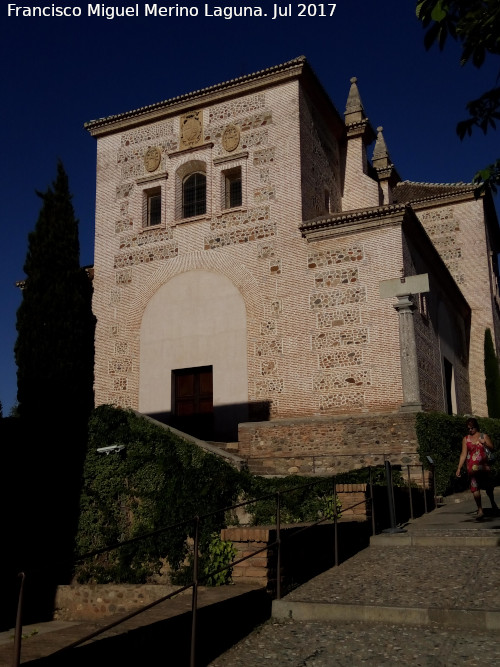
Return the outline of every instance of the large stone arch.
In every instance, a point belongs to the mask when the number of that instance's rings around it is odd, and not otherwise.
[[[203,269],[194,269],[177,274],[160,287],[150,299],[143,313],[140,329],[139,411],[170,422],[172,406],[172,375],[174,370],[210,366],[213,370],[214,437],[225,438],[235,434],[237,423],[248,418],[247,319],[245,304],[240,292],[230,279],[219,273]]]

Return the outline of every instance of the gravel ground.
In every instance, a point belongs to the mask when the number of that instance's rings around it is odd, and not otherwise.
[[[257,667],[261,665],[300,667],[351,667],[370,663],[376,667],[384,665],[406,665],[412,667],[498,667],[500,663],[500,636],[496,633],[475,633],[469,637],[463,629],[444,628],[434,625],[422,627],[359,623],[334,624],[318,622],[279,621],[272,619],[211,663],[209,667]]]

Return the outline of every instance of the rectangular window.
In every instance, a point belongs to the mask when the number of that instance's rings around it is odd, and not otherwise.
[[[144,226],[148,227],[152,226],[161,225],[161,188],[155,188],[145,192],[145,222]]]
[[[242,176],[241,167],[237,167],[224,173],[225,183],[225,209],[233,208],[242,206]]]
[[[427,293],[418,293],[418,309],[420,313],[424,320],[429,321],[429,314],[428,297]]]

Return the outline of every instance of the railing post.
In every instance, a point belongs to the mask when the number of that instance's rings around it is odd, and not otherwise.
[[[422,486],[423,490],[424,506],[424,512],[428,514],[427,497],[426,487],[425,480],[425,472],[423,464],[421,467],[422,469]]]
[[[410,465],[407,465],[408,479],[409,502],[410,506],[410,517],[412,521],[414,518],[413,508],[412,491],[411,484],[410,469]]]
[[[337,505],[336,482],[336,476],[333,476],[333,491],[334,513],[334,542],[335,540],[334,550],[335,566],[338,566],[339,562],[338,553],[338,520]]]
[[[20,663],[22,633],[22,620],[23,600],[25,577],[25,572],[20,572],[18,576],[21,578],[18,601],[18,605],[16,619],[15,637],[14,650],[13,667],[19,667]]]
[[[396,522],[395,507],[393,486],[392,473],[391,463],[387,460],[385,462],[385,471],[386,477],[388,498],[390,521],[390,528],[382,531],[388,533],[393,533],[406,532],[405,530],[397,527]]]
[[[393,487],[392,478],[392,467],[389,461],[387,459],[385,462],[385,471],[387,484],[388,498],[390,525],[391,530],[395,529],[396,525],[395,511],[394,502]]]
[[[437,504],[436,483],[435,466],[434,461],[431,465],[431,470],[433,486],[432,485],[433,491],[434,505],[434,509],[437,508]]]
[[[281,600],[281,549],[280,526],[280,511],[281,513],[280,504],[280,492],[276,492],[276,532],[277,554],[277,590],[277,600]]]
[[[194,549],[193,564],[193,580],[192,603],[192,620],[191,635],[190,658],[190,667],[195,667],[196,661],[196,649],[197,603],[198,581],[198,559],[199,537],[199,515],[194,518],[195,525],[193,551]]]
[[[369,479],[370,501],[371,516],[372,524],[372,535],[375,535],[376,530],[375,519],[375,512],[373,494],[373,485],[372,472],[372,468],[373,467],[369,466]]]

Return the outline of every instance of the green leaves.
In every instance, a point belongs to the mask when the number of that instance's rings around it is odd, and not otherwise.
[[[470,59],[476,67],[480,67],[483,63],[487,54],[500,55],[500,3],[496,0],[419,0],[416,5],[416,16],[427,30],[423,41],[428,50],[436,41],[442,50],[448,35],[460,42],[462,46],[461,64],[466,64]]]
[[[418,0],[416,4],[416,15],[426,30],[424,44],[427,50],[435,43],[443,50],[448,35],[460,42],[462,49],[460,60],[461,66],[470,61],[477,68],[482,67],[487,55],[500,55],[500,2],[496,0]],[[500,119],[500,87],[495,87],[467,104],[469,118],[459,122],[456,129],[460,139],[471,135],[474,128],[478,128],[485,134],[490,130],[496,130],[496,121]],[[472,182],[480,184],[475,191],[476,199],[487,191],[496,192],[499,181],[498,161],[477,172]]]
[[[231,564],[235,559],[237,552],[233,544],[230,540],[222,541],[217,531],[211,534],[203,568],[204,580],[205,585],[210,586],[220,586],[232,583],[232,571]]]
[[[443,7],[443,3],[440,1],[432,8],[431,15],[432,20],[437,21],[442,21],[447,15],[447,11],[448,10]]]
[[[485,330],[484,349],[485,382],[486,386],[488,415],[493,418],[500,418],[500,374],[498,358],[494,346],[491,331],[489,328]]]
[[[485,135],[489,129],[496,130],[496,121],[500,120],[500,87],[496,87],[484,93],[478,98],[467,103],[466,107],[470,115],[469,119],[459,122],[457,126],[457,133],[462,140],[466,134],[470,136],[474,126],[478,127]]]

